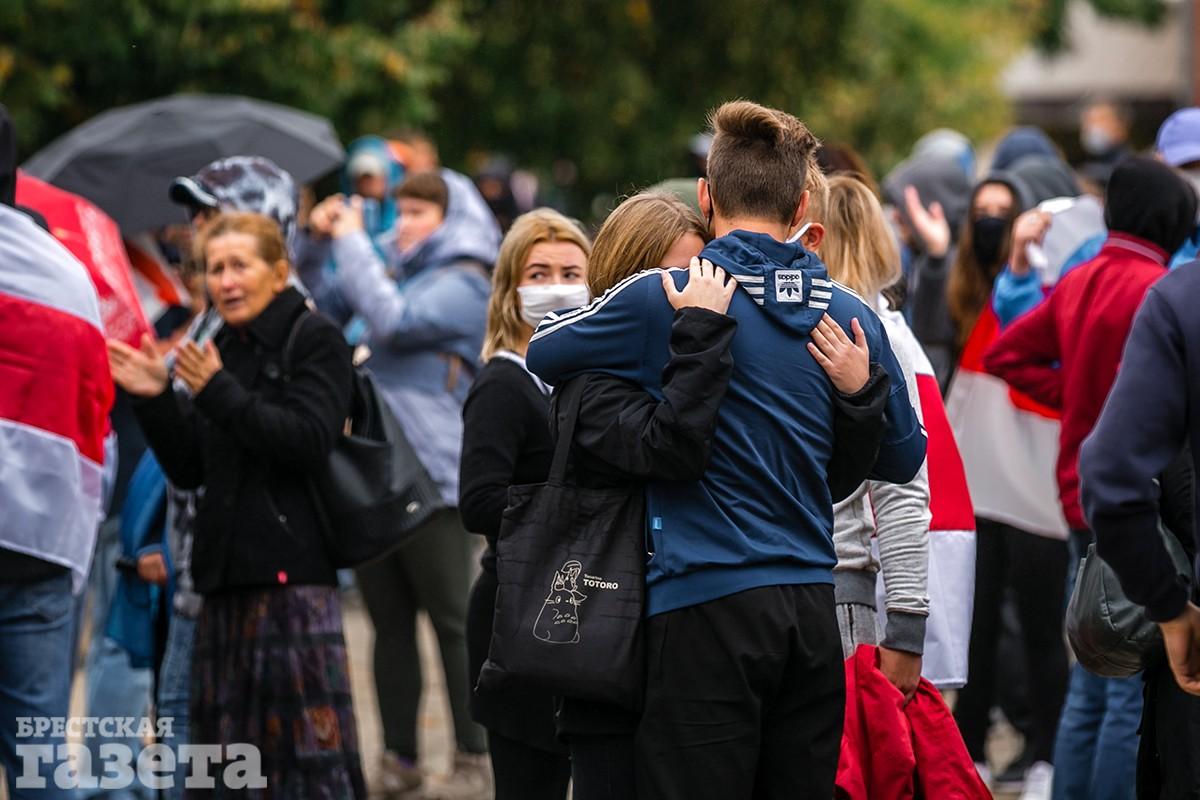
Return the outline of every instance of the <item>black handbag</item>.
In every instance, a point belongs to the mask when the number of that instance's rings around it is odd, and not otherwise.
[[[1067,610],[1066,625],[1068,639],[1079,663],[1090,672],[1103,677],[1126,677],[1136,674],[1146,665],[1149,656],[1162,649],[1162,637],[1158,626],[1146,617],[1143,608],[1127,598],[1114,571],[1096,552],[1095,544],[1091,544],[1080,566]],[[1160,534],[1175,570],[1190,581],[1191,569],[1188,556],[1177,538],[1160,524]]]
[[[586,489],[571,484],[566,478],[581,398],[588,379],[571,381],[555,401],[558,437],[547,483],[510,487],[497,542],[498,589],[490,649],[478,679],[481,690],[531,688],[558,696],[612,703],[635,711],[640,707],[644,682],[642,632],[645,591],[645,490],[636,482],[609,489]]]
[[[346,431],[339,438],[325,466],[310,478],[309,487],[318,516],[327,555],[335,568],[356,567],[381,557],[403,543],[409,534],[445,506],[439,488],[423,466],[395,416],[378,389],[369,370],[356,365],[353,374],[352,404]],[[292,350],[298,331],[310,312],[304,311],[293,324],[282,356],[284,380],[289,380]]]

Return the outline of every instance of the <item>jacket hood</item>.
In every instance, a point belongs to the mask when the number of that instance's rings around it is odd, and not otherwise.
[[[379,136],[370,135],[358,138],[349,145],[346,152],[346,160],[341,175],[343,193],[350,194],[354,192],[354,177],[351,173],[352,169],[358,169],[363,162],[370,162],[379,166],[387,180],[386,192],[389,197],[405,178],[404,166],[396,159],[387,140]]]
[[[1022,158],[1033,155],[1056,159],[1060,158],[1058,150],[1046,134],[1038,128],[1030,126],[1023,126],[1014,129],[1001,139],[996,148],[991,166],[991,170],[1009,170]]]
[[[1107,187],[1105,209],[1105,222],[1110,231],[1132,235],[1148,241],[1163,249],[1167,253],[1173,253],[1185,242],[1195,229],[1197,198],[1192,186],[1169,167],[1155,159],[1130,155],[1116,166]]]
[[[975,152],[969,138],[960,132],[949,128],[939,128],[926,133],[913,145],[912,156],[917,157],[925,155],[941,156],[955,159],[969,179],[975,176]]]
[[[471,180],[458,172],[443,168],[440,173],[448,188],[448,201],[445,220],[431,236],[408,252],[396,255],[393,263],[405,277],[411,277],[424,270],[466,260],[478,262],[490,270],[497,258],[501,236],[498,224],[488,205]],[[394,252],[394,230],[387,237],[388,249]]]
[[[814,327],[828,308],[833,286],[825,265],[816,255],[808,251],[798,242],[790,243],[780,242],[765,234],[738,230],[709,242],[700,255],[726,270],[774,322],[800,333],[806,333]]]
[[[975,184],[972,190],[968,210],[973,206],[975,198],[983,187],[989,184],[1000,184],[1006,186],[1013,194],[1015,200],[1014,217],[1022,212],[1031,208],[1036,205],[1033,192],[1025,181],[1015,173],[1006,171],[994,171]]]
[[[905,187],[912,185],[916,188],[924,205],[928,207],[935,201],[941,204],[955,240],[968,209],[971,187],[970,181],[957,158],[947,156],[942,153],[927,153],[913,157],[900,164],[885,178],[883,189],[885,197],[899,212],[910,229],[914,227],[908,215],[904,198]]]
[[[15,202],[16,184],[17,150],[16,135],[12,120],[6,107],[0,103],[0,205],[14,206]]]
[[[369,167],[372,171],[381,171],[386,179],[386,186],[383,199],[378,202],[378,214],[369,214],[366,221],[369,235],[376,236],[389,232],[394,225],[397,213],[394,192],[404,180],[405,169],[395,156],[387,140],[377,136],[363,136],[351,143],[347,149],[347,158],[341,174],[341,192],[348,197],[355,193],[355,181],[351,171],[364,170]]]
[[[1024,183],[1030,191],[1031,207],[1049,199],[1060,197],[1077,197],[1082,193],[1073,173],[1067,164],[1057,157],[1050,157],[1034,155],[1024,157],[1011,166],[1010,173]]]

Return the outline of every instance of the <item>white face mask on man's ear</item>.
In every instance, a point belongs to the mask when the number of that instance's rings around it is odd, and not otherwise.
[[[590,296],[588,288],[585,284],[549,284],[545,285],[531,285],[516,287],[520,298],[522,319],[534,329],[538,326],[547,313],[566,308],[578,308],[588,303]]]
[[[809,222],[799,228],[796,233],[787,239],[787,243],[794,243],[799,241],[809,229],[813,223]]]

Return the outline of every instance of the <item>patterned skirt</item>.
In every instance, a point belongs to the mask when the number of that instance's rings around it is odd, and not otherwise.
[[[334,586],[294,586],[206,596],[196,635],[192,677],[190,737],[194,744],[249,744],[259,749],[265,788],[231,788],[224,785],[222,764],[209,770],[216,783],[215,789],[187,789],[187,797],[234,797],[267,800],[364,800],[367,796],[360,760],[339,597]],[[238,757],[226,756],[225,767]]]

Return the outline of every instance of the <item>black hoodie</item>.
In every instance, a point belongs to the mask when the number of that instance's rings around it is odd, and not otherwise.
[[[1130,234],[1152,242],[1168,253],[1175,253],[1195,229],[1197,198],[1193,187],[1168,166],[1154,159],[1140,156],[1129,156],[1115,167],[1107,185],[1105,211],[1105,222],[1109,230]]]
[[[10,114],[4,105],[0,103],[0,205],[15,206],[17,155],[17,146],[15,129]]]

